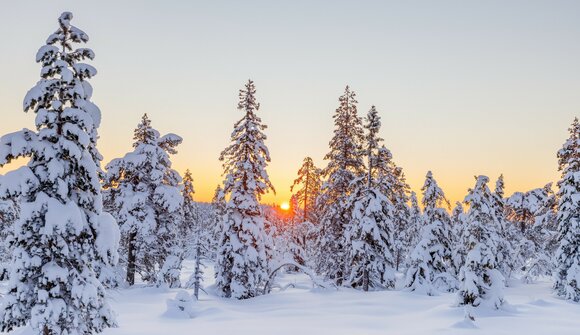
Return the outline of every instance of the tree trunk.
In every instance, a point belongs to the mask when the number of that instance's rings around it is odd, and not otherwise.
[[[198,300],[200,284],[199,278],[200,272],[200,265],[201,267],[200,261],[201,255],[199,243],[196,248],[196,260],[194,274],[195,278],[194,285],[194,296],[196,300]]]
[[[522,218],[520,224],[520,229],[522,234],[525,234],[526,228],[526,224],[528,213],[526,210],[524,210],[522,216]]]
[[[305,187],[304,200],[304,210],[303,217],[304,215],[303,221],[309,221],[308,218],[308,201],[309,183],[310,185],[309,179],[310,171],[307,171]]]
[[[365,264],[365,268],[363,271],[363,289],[364,291],[368,291],[369,289],[369,274],[367,268],[367,267]]]
[[[128,239],[128,249],[127,268],[126,281],[130,286],[134,285],[135,281],[136,263],[136,254],[135,241],[137,233],[135,232],[130,232]]]

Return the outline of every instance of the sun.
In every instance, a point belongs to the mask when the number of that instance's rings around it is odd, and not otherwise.
[[[282,202],[280,205],[280,209],[285,210],[283,211],[288,211],[290,208],[290,204],[287,202]]]

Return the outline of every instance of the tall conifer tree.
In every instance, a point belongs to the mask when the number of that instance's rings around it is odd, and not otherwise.
[[[301,186],[293,196],[297,203],[302,205],[303,211],[303,220],[311,222],[317,199],[320,193],[322,183],[320,178],[321,172],[315,165],[311,157],[306,157],[301,167],[298,172],[298,176],[294,181],[291,187],[292,192],[296,186]]]
[[[180,287],[179,276],[182,256],[177,237],[178,230],[181,224],[183,199],[180,189],[181,178],[176,170],[172,170],[170,155],[177,153],[176,147],[182,142],[182,138],[174,134],[161,135],[158,131],[151,126],[151,121],[145,113],[134,132],[133,151],[128,153],[123,157],[112,160],[106,167],[105,188],[107,188],[108,201],[114,209],[122,234],[122,246],[123,260],[126,267],[126,280],[129,285],[135,284],[135,275],[139,273],[145,282],[153,284],[166,284],[172,287]]]
[[[100,109],[91,102],[92,88],[88,80],[96,74],[95,68],[81,61],[94,58],[93,50],[73,47],[77,43],[87,43],[88,35],[71,24],[72,14],[65,11],[58,20],[59,28],[48,37],[46,44],[37,51],[36,61],[42,65],[41,79],[27,94],[24,100],[24,110],[36,113],[36,131],[26,129],[2,137],[0,141],[0,166],[20,157],[29,158],[27,165],[9,173],[0,180],[0,194],[3,198],[20,196],[21,215],[14,225],[13,258],[9,284],[0,315],[0,330],[5,332],[29,323],[35,334],[84,334],[97,333],[115,325],[114,316],[108,304],[105,291],[98,279],[97,266],[114,265],[117,255],[116,223],[102,208],[101,189],[98,174],[100,156],[96,150],[96,134],[101,120]]]
[[[234,126],[234,130],[231,136],[231,143],[220,155],[226,177],[224,183],[224,195],[229,198],[226,206],[222,224],[222,233],[217,257],[216,272],[216,283],[218,291],[222,296],[238,299],[247,299],[263,294],[267,289],[265,285],[269,278],[269,262],[270,238],[265,229],[266,222],[262,208],[259,202],[261,196],[270,190],[275,191],[265,170],[270,158],[269,152],[265,144],[266,136],[263,131],[267,128],[256,114],[260,106],[256,99],[256,89],[253,81],[249,80],[239,94],[238,110],[245,114]]]
[[[352,214],[352,209],[349,205],[349,196],[354,190],[353,181],[364,173],[364,167],[362,145],[364,141],[362,122],[357,113],[356,93],[347,86],[343,95],[339,97],[339,105],[333,117],[335,126],[334,135],[329,144],[331,150],[325,157],[329,165],[321,172],[326,179],[322,189],[322,193],[318,200],[318,206],[321,216],[319,226],[318,238],[317,265],[317,271],[341,286],[346,273],[344,232],[346,227],[351,220]]]
[[[406,286],[414,291],[419,291],[430,295],[434,293],[434,289],[449,291],[455,289],[457,284],[454,277],[453,263],[451,262],[452,254],[451,220],[443,206],[449,208],[449,202],[433,177],[432,172],[428,171],[422,190],[423,194],[424,218],[425,224],[421,233],[422,237],[411,256],[411,265],[407,271]]]
[[[556,261],[557,267],[555,277],[555,286],[556,294],[566,299],[578,302],[580,301],[580,123],[576,117],[569,129],[570,136],[558,153],[559,168],[562,172],[562,177],[558,183],[559,189],[558,195],[559,197],[557,218],[559,238],[559,246],[556,255]]]
[[[485,176],[479,176],[473,189],[470,190],[464,201],[469,207],[466,219],[463,236],[467,251],[466,258],[459,275],[460,285],[458,296],[459,305],[477,307],[483,304],[498,309],[504,302],[503,292],[504,284],[504,278],[499,270],[496,257],[498,236],[493,195],[487,185],[489,178]]]
[[[349,286],[367,291],[371,289],[384,288],[393,288],[395,284],[393,245],[393,238],[394,228],[393,215],[395,208],[386,195],[382,193],[378,171],[387,167],[381,165],[387,163],[379,155],[379,146],[383,139],[378,136],[381,124],[377,109],[373,106],[367,115],[365,127],[367,131],[365,147],[368,168],[366,174],[354,182],[358,184],[358,188],[352,195],[352,219],[345,231],[345,239],[347,262],[346,268],[348,271],[345,284]]]

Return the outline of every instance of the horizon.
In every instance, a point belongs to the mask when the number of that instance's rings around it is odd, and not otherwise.
[[[58,14],[66,10],[75,14],[74,23],[91,37],[86,46],[94,50],[98,74],[92,81],[95,102],[104,114],[98,147],[104,157],[103,168],[111,159],[122,156],[131,149],[133,130],[145,112],[161,134],[174,133],[185,138],[173,160],[173,167],[182,174],[188,169],[192,170],[197,201],[210,202],[215,186],[223,180],[219,154],[228,144],[233,124],[243,116],[236,108],[238,91],[249,77],[255,81],[260,108],[258,115],[268,127],[265,132],[272,160],[267,169],[278,194],[266,194],[261,203],[278,205],[290,199],[290,187],[305,156],[311,156],[318,167],[323,169],[333,129],[332,116],[346,84],[357,93],[359,116],[364,117],[371,105],[376,105],[383,122],[382,137],[419,198],[425,175],[430,170],[452,204],[461,201],[474,182],[473,175],[489,175],[491,185],[503,172],[506,184],[506,195],[541,187],[559,178],[556,154],[567,137],[567,129],[580,108],[577,92],[580,87],[579,47],[580,25],[573,14],[580,3],[568,2],[491,2],[453,6],[447,1],[436,4],[423,2],[420,8],[400,3],[367,3],[367,8],[344,2],[334,2],[332,7],[302,2],[274,5],[262,1],[259,10],[229,1],[228,5],[178,1],[167,4],[130,1],[119,4],[109,1],[93,4],[57,1],[57,5],[39,2],[34,7],[24,3],[11,4],[11,11],[0,12],[0,25],[4,32],[18,26],[4,41],[10,52],[0,53],[1,68],[7,79],[0,84],[0,106],[6,119],[0,126],[2,134],[34,126],[34,115],[22,112],[22,98],[38,79],[39,67],[33,57],[50,32],[56,30]],[[244,27],[253,39],[248,44],[238,34]],[[23,16],[35,24],[22,23]],[[116,23],[127,21],[120,30]],[[518,14],[517,23],[510,19]]]

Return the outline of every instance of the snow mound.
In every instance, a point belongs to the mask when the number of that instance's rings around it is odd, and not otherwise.
[[[192,318],[195,316],[194,305],[194,300],[188,292],[184,290],[179,290],[174,299],[167,299],[167,310],[163,316],[168,318],[185,319]]]
[[[553,305],[554,304],[550,303],[543,299],[536,299],[528,303],[531,305],[540,306],[540,307],[549,306]]]
[[[453,328],[462,329],[475,329],[479,328],[475,325],[475,322],[467,318],[454,324],[450,326]]]

